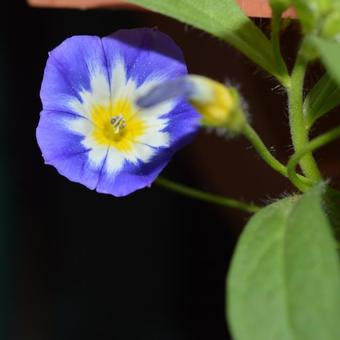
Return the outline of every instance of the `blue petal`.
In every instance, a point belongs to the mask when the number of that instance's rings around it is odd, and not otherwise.
[[[171,147],[158,149],[156,155],[147,163],[140,162],[136,164],[125,161],[123,168],[117,173],[113,174],[105,171],[105,159],[94,167],[90,162],[88,155],[89,151],[82,144],[83,137],[68,130],[64,123],[65,119],[80,119],[78,113],[68,106],[70,99],[75,98],[81,99],[79,93],[84,90],[90,91],[90,80],[91,72],[95,69],[106,75],[109,85],[114,66],[117,61],[122,61],[126,69],[127,79],[132,78],[141,86],[145,80],[155,79],[159,80],[174,79],[186,74],[186,68],[181,51],[177,46],[168,36],[153,29],[135,29],[131,30],[122,30],[102,39],[97,37],[79,36],[68,39],[51,52],[45,71],[41,92],[43,107],[37,133],[37,139],[46,163],[52,165],[63,175],[73,181],[81,183],[91,189],[117,196],[123,196],[143,187],[150,185],[170,160],[174,152],[190,141],[197,130],[199,117],[190,105],[182,102],[166,115],[169,120],[169,125],[165,130],[171,135]]]
[[[112,34],[102,39],[109,70],[112,71],[114,67],[114,63],[120,58],[125,62],[127,77],[136,80],[138,85],[151,78],[166,79],[178,77],[187,73],[187,70],[182,52],[170,37],[156,29],[146,28],[137,28],[139,29],[119,30]]]
[[[156,155],[151,162],[146,164],[144,163],[133,164],[129,162],[125,162],[125,164],[121,171],[115,175],[105,172],[105,165],[98,182],[97,191],[101,193],[111,194],[117,197],[125,196],[137,190],[148,186],[152,183],[167,164],[170,158],[165,151]]]
[[[184,101],[180,101],[177,105],[173,110],[166,115],[164,117],[169,119],[169,123],[164,131],[169,133],[171,137],[171,149],[177,150],[181,148],[190,142],[196,134],[200,126],[200,116],[197,112],[191,105]]]
[[[94,70],[102,72],[108,78],[108,73],[105,55],[102,46],[101,38],[94,36],[74,36],[66,40],[50,52],[46,66],[40,94],[43,106],[43,109],[52,110],[73,111],[68,105],[69,99],[76,98],[81,100],[79,93],[83,90],[90,90],[90,75]]]
[[[185,77],[181,77],[176,79],[162,82],[156,85],[143,95],[136,100],[136,105],[142,108],[149,108],[153,106],[157,105],[165,101],[178,98],[186,99],[193,95],[194,89],[192,85],[187,81]]]
[[[83,137],[73,133],[66,128],[65,121],[72,119],[72,115],[66,113],[51,111],[42,111],[38,127],[36,132],[37,140],[46,164],[54,166],[60,174],[75,182],[80,183],[93,190],[97,185],[101,166],[93,168],[88,160],[88,153],[90,150],[85,148],[81,142]]]
[[[118,197],[127,195],[137,190],[150,185],[157,177],[164,168],[170,161],[174,153],[192,141],[198,130],[199,126],[199,116],[195,110],[190,105],[185,102],[181,102],[167,115],[171,122],[164,131],[170,133],[171,146],[167,148],[159,148],[156,155],[147,163],[140,163],[135,165],[126,161],[124,168],[118,173],[114,175],[105,172],[105,164],[100,179],[98,182],[97,190],[98,192],[111,194]]]

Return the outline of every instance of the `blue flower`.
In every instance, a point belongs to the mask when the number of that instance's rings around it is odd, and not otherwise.
[[[176,79],[186,74],[187,70],[181,51],[169,37],[156,29],[143,29],[121,30],[101,39],[95,36],[75,36],[66,40],[50,53],[45,70],[41,91],[41,97],[43,106],[37,131],[37,139],[46,164],[53,165],[62,175],[91,189],[117,196],[123,196],[151,184],[170,160],[174,152],[189,142],[199,127],[199,116],[190,104],[178,97],[169,99],[151,107],[143,109],[134,104],[136,100],[156,85],[171,79]]]

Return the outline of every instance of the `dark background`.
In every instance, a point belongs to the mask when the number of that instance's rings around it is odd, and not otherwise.
[[[1,339],[26,340],[75,340],[79,339],[146,340],[227,340],[228,336],[224,313],[225,277],[235,244],[248,215],[194,201],[155,187],[119,199],[93,192],[58,175],[52,167],[45,166],[35,139],[35,132],[41,107],[39,93],[47,52],[71,35],[79,34],[106,35],[120,28],[156,26],[174,38],[184,51],[190,72],[203,74],[237,85],[248,102],[254,126],[279,159],[285,161],[291,150],[288,132],[285,96],[274,80],[259,71],[242,56],[223,43],[201,32],[164,17],[147,12],[96,10],[89,11],[32,9],[21,1],[13,1],[1,5],[0,94],[1,103],[0,112],[0,313]],[[286,180],[271,171],[242,139],[224,140],[202,132],[193,144],[178,153],[165,172],[166,176],[208,191],[263,203],[293,190]],[[337,180],[339,165],[336,161],[339,143],[317,156],[322,160],[324,172]],[[299,36],[297,24],[292,24],[283,35],[283,48],[286,59],[291,63]],[[307,83],[312,84],[321,74],[320,67],[314,67]],[[256,20],[265,31],[269,31],[269,21]],[[332,122],[326,119],[314,132],[327,128]]]

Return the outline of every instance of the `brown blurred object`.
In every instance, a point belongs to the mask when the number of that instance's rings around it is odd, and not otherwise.
[[[27,0],[28,4],[35,7],[44,7],[67,8],[86,9],[101,8],[139,8],[136,5],[130,4],[125,1],[121,0]]]
[[[133,5],[121,0],[27,0],[30,5],[38,7],[47,7],[70,8],[88,9],[95,8],[111,8],[115,7],[128,8],[138,8],[138,6]],[[237,1],[242,9],[248,16],[253,17],[271,17],[271,10],[267,0],[237,0]],[[284,16],[289,17],[296,17],[296,12],[292,9],[288,9],[284,14]]]

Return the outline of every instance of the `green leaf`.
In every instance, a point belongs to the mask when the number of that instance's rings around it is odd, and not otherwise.
[[[330,75],[340,87],[340,62],[339,64],[340,56],[340,43],[337,42],[315,37],[313,38],[313,42],[320,54],[320,57],[323,63]]]
[[[271,6],[273,12],[279,12],[281,17],[282,12],[286,10],[287,8],[291,6],[291,0],[269,0],[270,8]]]
[[[302,25],[305,32],[311,32],[316,30],[321,23],[324,15],[328,13],[331,9],[333,5],[334,0],[292,0],[292,3],[296,9],[300,20]]]
[[[303,108],[306,121],[306,127],[309,129],[313,125],[316,120],[324,115],[336,107],[340,105],[340,88],[334,80],[326,72],[320,79],[311,90],[308,94],[305,99]]]
[[[232,262],[228,280],[228,312],[230,325],[235,340],[336,340],[340,339],[340,271],[338,255],[328,219],[323,209],[323,201],[324,185],[318,185],[299,197],[286,198],[263,209],[251,219],[242,235]]]
[[[322,27],[321,34],[322,37],[328,39],[334,39],[338,41],[339,41],[340,35],[340,3],[338,2],[336,7],[333,8],[330,14],[326,17]]]
[[[337,240],[338,248],[339,250],[340,242],[339,244],[340,238],[340,208],[339,210],[340,204],[340,192],[329,187],[324,198],[325,202],[324,206],[325,206],[326,211],[334,231]]]
[[[128,1],[171,17],[205,31],[227,42],[244,54],[254,62],[283,82],[287,81],[284,70],[278,70],[271,46],[270,42],[263,33],[243,12],[239,7],[234,0],[217,0],[213,1],[209,0],[130,0]]]

